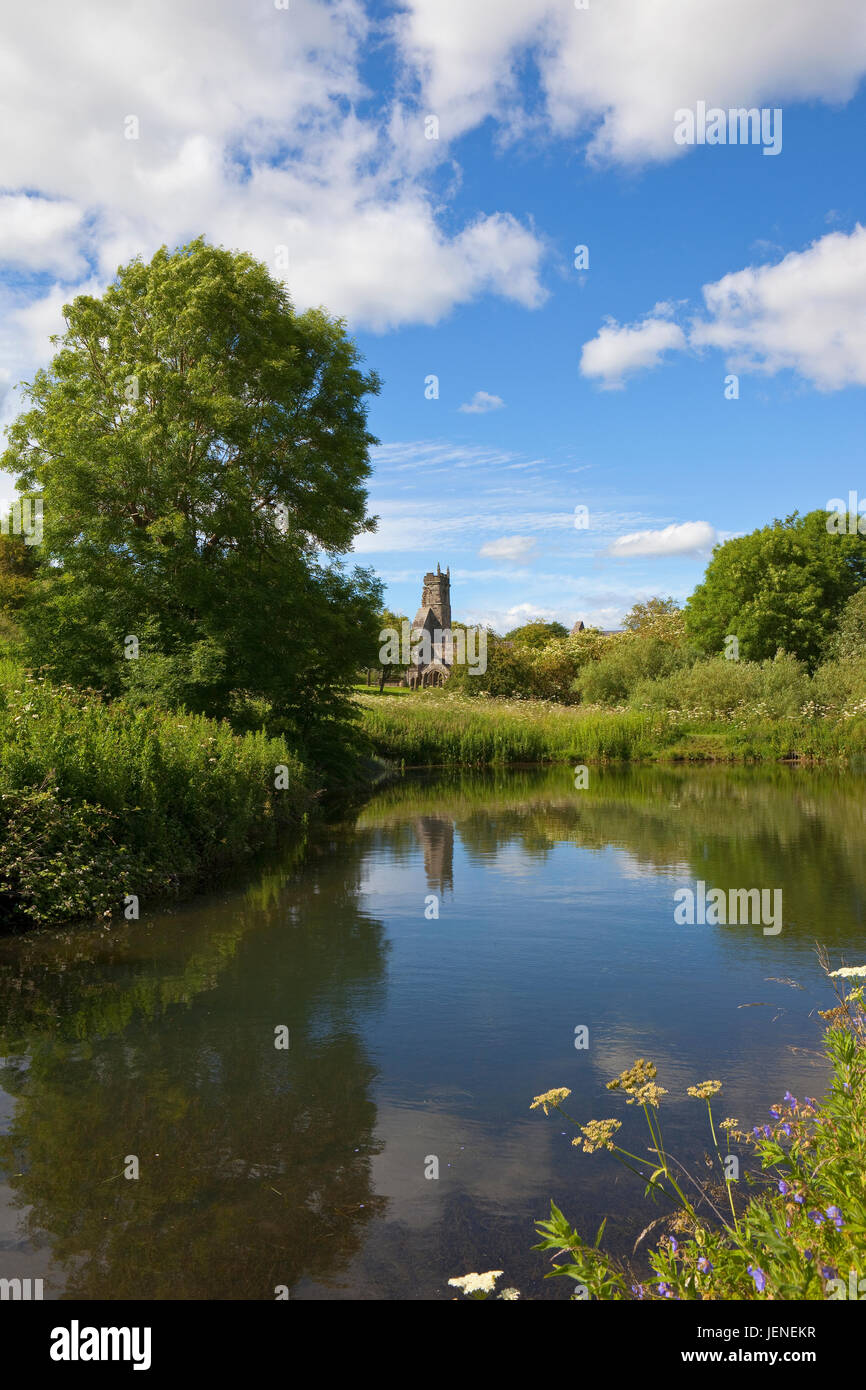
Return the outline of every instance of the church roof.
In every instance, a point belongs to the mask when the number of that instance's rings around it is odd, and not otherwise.
[[[412,625],[412,629],[417,630],[426,629],[431,632],[435,631],[440,625],[436,613],[431,606],[419,608]]]

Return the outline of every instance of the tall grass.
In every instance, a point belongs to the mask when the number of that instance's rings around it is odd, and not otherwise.
[[[796,758],[850,762],[866,759],[866,718],[820,714],[779,717],[760,711],[735,710],[727,717],[696,711],[609,709],[567,706],[532,700],[504,700],[448,694],[447,690],[421,692],[408,699],[358,696],[363,728],[378,754],[408,766],[496,765],[511,762],[534,762],[670,759],[757,761]]]
[[[570,759],[625,760],[651,756],[659,746],[674,743],[681,730],[664,715],[626,711],[602,711],[570,708],[537,701],[474,699],[433,691],[420,693],[408,700],[358,697],[363,709],[362,727],[378,753],[409,766],[466,765],[493,765],[514,762],[542,763]]]
[[[255,849],[274,843],[281,826],[300,820],[312,804],[311,776],[283,741],[255,733],[237,735],[225,724],[200,717],[137,709],[35,680],[7,661],[0,663],[0,924],[69,920],[117,910],[129,894],[145,898],[198,886]],[[277,766],[285,767],[280,790],[275,786]]]

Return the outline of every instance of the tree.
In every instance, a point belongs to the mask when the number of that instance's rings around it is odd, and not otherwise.
[[[19,536],[0,533],[0,614],[5,615],[17,612],[24,605],[30,585],[35,577],[39,566],[39,553],[36,545],[29,545]]]
[[[198,240],[172,254],[163,247],[147,265],[137,258],[124,268],[102,297],[80,296],[64,310],[66,324],[53,363],[27,387],[30,407],[11,427],[2,466],[20,474],[19,486],[37,491],[43,498],[45,567],[23,616],[30,660],[51,666],[56,677],[116,693],[126,689],[221,716],[246,703],[264,704],[276,726],[302,728],[344,712],[353,674],[365,658],[370,622],[381,602],[380,584],[368,570],[346,571],[339,559],[359,533],[375,528],[366,513],[369,452],[365,395],[379,391],[378,377],[361,372],[357,350],[340,321],[317,309],[296,315],[284,286],[249,255],[233,253]]]
[[[550,640],[563,638],[568,636],[568,631],[561,623],[554,621],[536,620],[515,628],[505,635],[505,639],[522,646],[538,649],[544,647]]]
[[[38,571],[40,560],[37,545],[27,545],[22,537],[0,532],[0,641],[15,642],[21,638],[17,622],[18,615],[25,603],[31,586]]]
[[[645,602],[635,603],[624,619],[624,627],[626,631],[656,636],[682,629],[682,619],[680,605],[672,598],[653,597]]]
[[[770,659],[780,647],[813,666],[847,599],[866,582],[866,537],[828,532],[826,511],[815,511],[802,516],[797,513],[716,547],[703,581],[688,600],[685,611],[687,631],[704,652],[722,651],[727,636],[737,636],[740,656],[753,660]]]
[[[381,694],[387,680],[400,672],[405,672],[409,667],[402,661],[403,637],[403,624],[408,622],[405,616],[397,614],[386,608],[376,618],[371,657],[366,664],[369,669],[380,668],[379,690]],[[386,661],[381,659],[383,651],[394,656],[396,660]],[[383,638],[382,633],[388,633],[387,638]]]

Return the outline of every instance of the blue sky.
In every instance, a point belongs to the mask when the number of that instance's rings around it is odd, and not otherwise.
[[[2,96],[23,135],[0,155],[0,394],[4,421],[17,409],[15,383],[45,359],[63,300],[104,287],[118,262],[201,233],[274,262],[277,246],[289,247],[287,282],[299,307],[320,302],[344,317],[385,384],[370,413],[378,438],[370,501],[380,529],[357,544],[358,557],[385,578],[389,606],[413,615],[426,568],[451,565],[454,616],[505,628],[535,615],[616,626],[632,603],[656,593],[684,598],[700,579],[714,541],[855,490],[866,497],[862,434],[866,355],[866,241],[862,169],[866,110],[866,16],[858,0],[735,0],[723,9],[700,0],[593,0],[584,12],[560,0],[410,0],[395,6],[291,2],[288,11],[230,1],[115,7],[93,0],[75,14],[52,0],[50,25],[19,15],[8,26],[9,78]],[[676,146],[673,113],[697,105],[781,108],[782,151],[768,157],[759,145]],[[589,269],[574,268],[574,246],[588,246]],[[725,399],[725,376],[738,374],[739,398]],[[589,528],[575,529],[575,506],[589,507]],[[140,137],[127,140],[122,122],[134,112]],[[439,399],[424,398],[428,376],[439,377]],[[429,115],[439,120],[439,139],[424,138]]]

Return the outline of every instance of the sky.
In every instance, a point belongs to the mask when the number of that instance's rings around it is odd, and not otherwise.
[[[384,386],[369,408],[375,447],[369,501],[379,529],[358,539],[355,558],[383,577],[389,608],[413,616],[426,569],[451,566],[453,617],[503,630],[537,617],[617,627],[632,604],[658,594],[684,600],[700,580],[715,543],[773,520],[866,490],[862,442],[866,377],[866,6],[855,0],[567,0],[333,0],[84,0],[76,6],[44,0],[37,6],[4,6],[0,95],[0,428],[22,408],[19,385],[51,357],[50,339],[75,293],[101,293],[121,262],[198,237],[255,254],[286,282],[298,310],[320,304],[343,319]],[[757,142],[740,143],[729,110],[765,112]],[[0,500],[11,496],[14,481],[0,473]]]

